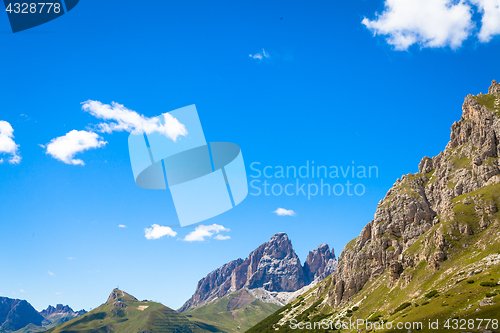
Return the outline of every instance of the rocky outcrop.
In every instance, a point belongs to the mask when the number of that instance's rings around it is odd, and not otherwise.
[[[500,181],[500,170],[498,160],[500,153],[499,139],[500,135],[500,85],[494,80],[487,95],[467,96],[462,107],[463,113],[460,121],[454,123],[451,128],[450,140],[444,151],[432,158],[424,157],[419,164],[418,173],[405,175],[396,181],[383,200],[379,202],[373,220],[364,227],[359,236],[346,245],[339,259],[339,266],[333,277],[329,300],[330,305],[337,306],[347,301],[360,290],[370,280],[379,276],[387,270],[392,281],[399,279],[404,269],[415,266],[420,260],[428,261],[428,269],[439,269],[440,263],[447,259],[449,244],[447,240],[457,237],[452,231],[445,231],[441,228],[434,228],[431,235],[423,244],[423,251],[412,253],[409,249],[420,237],[443,219],[456,222],[454,228],[463,235],[469,235],[474,232],[473,227],[465,222],[458,221],[457,214],[464,214],[453,210],[455,204],[452,199]],[[475,208],[475,214],[481,218],[478,228],[486,228],[492,216],[498,209],[493,201],[486,202],[480,199],[464,199]]]
[[[233,261],[232,261],[211,272],[205,277],[199,281],[195,293],[183,306],[180,311],[183,311],[202,303],[208,299],[221,297],[229,293],[232,287],[232,281],[231,277],[235,269],[243,263],[243,259],[238,259]]]
[[[285,233],[277,233],[271,237],[270,241],[261,245],[244,260],[238,259],[224,265],[210,273],[200,281],[194,294],[178,311],[185,311],[197,307],[213,300],[242,289],[252,290],[261,289],[266,292],[277,294],[284,292],[296,292],[313,281],[317,281],[332,273],[336,268],[336,261],[332,250],[330,253],[329,246],[325,244],[310,252],[305,267],[301,265],[300,260],[294,251],[291,242]]]
[[[317,248],[312,251],[310,251],[305,261],[303,269],[306,280],[308,284],[316,280],[322,280],[334,272],[337,266],[337,263],[333,249],[330,251],[328,244],[322,244]]]
[[[0,297],[0,332],[8,332],[18,330],[30,324],[41,326],[44,319],[44,317],[37,312],[27,301],[23,300],[12,299],[4,297]]]
[[[139,301],[135,297],[127,293],[116,288],[117,289],[114,289],[108,298],[106,304],[114,303],[116,301]]]

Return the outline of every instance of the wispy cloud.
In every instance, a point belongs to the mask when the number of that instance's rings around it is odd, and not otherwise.
[[[75,154],[91,149],[96,149],[104,146],[108,143],[97,134],[93,132],[72,130],[65,135],[51,140],[45,147],[46,149],[46,153],[58,160],[71,165],[86,165],[81,159],[74,159]]]
[[[73,257],[69,257],[66,259],[71,260],[69,261],[76,259]]]
[[[215,236],[214,239],[221,240],[227,240],[231,238],[231,237],[226,235],[226,236],[219,234]]]
[[[386,36],[386,41],[397,50],[405,50],[415,44],[432,48],[449,46],[453,49],[459,48],[467,38],[476,32],[476,24],[473,20],[473,14],[482,14],[481,27],[477,36],[481,42],[489,42],[493,36],[500,34],[500,0],[385,0],[385,9],[382,14],[376,13],[375,18],[371,20],[365,17],[361,22],[376,35]]]
[[[214,224],[212,225],[200,225],[195,228],[195,230],[190,233],[183,239],[184,241],[193,242],[197,241],[200,242],[212,237],[215,233],[216,235],[213,239],[221,240],[225,240],[231,238],[228,236],[223,236],[218,233],[225,231],[227,232],[231,230],[221,225]]]
[[[20,289],[21,294],[22,293],[27,293],[22,289]]]
[[[50,276],[54,276],[55,274],[49,270],[48,273]]]
[[[0,121],[0,154],[8,154],[12,156],[8,160],[10,164],[18,164],[21,162],[21,158],[18,153],[19,146],[15,143],[13,134],[14,130],[9,122],[5,121]],[[0,164],[4,162],[3,157],[0,161]]]
[[[261,53],[252,54],[254,55],[250,54],[249,55],[250,58],[257,59],[261,60],[265,58],[270,58],[269,52],[268,54],[265,50],[264,48],[262,51],[262,55]]]
[[[276,210],[272,212],[279,216],[294,216],[297,214],[292,210],[288,210],[283,208],[279,208]]]
[[[127,226],[122,224],[118,225],[119,228],[127,228]]]
[[[144,133],[149,134],[155,132],[162,134],[176,142],[179,136],[186,136],[188,133],[184,125],[171,115],[167,113],[163,114],[166,123],[162,124],[159,117],[148,118],[133,111],[118,103],[112,102],[111,105],[102,103],[98,101],[89,100],[83,103],[82,109],[97,118],[107,121],[96,125],[97,132],[111,133],[115,131],[124,131],[136,134],[140,134]]]
[[[145,238],[149,240],[163,238],[161,237],[168,236],[174,237],[178,234],[169,227],[165,226],[161,226],[157,224],[153,224],[150,228],[145,228]]]

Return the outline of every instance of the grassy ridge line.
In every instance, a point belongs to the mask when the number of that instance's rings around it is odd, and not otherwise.
[[[242,293],[248,293],[244,290],[228,295],[196,309],[188,312],[184,313],[188,319],[204,323],[213,325],[226,332],[244,332],[280,308],[282,306],[262,302],[252,297],[253,301],[239,303],[236,298],[242,297]],[[244,306],[239,307],[240,304]]]
[[[158,303],[152,302],[129,301],[127,300],[116,304],[120,304],[123,306],[117,306],[111,303],[104,304],[84,315],[67,322],[49,330],[47,333],[67,333],[71,332],[80,333],[93,333],[104,332],[129,333],[146,332],[150,333],[183,332],[187,333],[192,332],[200,333],[207,332],[220,332],[222,331],[210,325],[189,320],[184,316],[177,313],[177,312]],[[140,305],[143,310],[140,310]]]

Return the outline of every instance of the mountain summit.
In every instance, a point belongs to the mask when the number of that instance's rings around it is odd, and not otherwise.
[[[30,324],[41,326],[45,318],[37,312],[30,303],[24,300],[12,299],[4,297],[0,297],[0,332],[7,332],[19,330]]]
[[[78,333],[99,332],[103,333],[122,332],[158,333],[165,332],[202,333],[215,332],[221,332],[213,326],[191,320],[171,309],[161,304],[149,301],[139,301],[133,296],[125,292],[118,289],[114,289],[105,303],[80,317],[74,319],[57,326],[46,333],[62,333],[69,332]]]
[[[336,262],[334,252],[330,251],[328,245],[324,244],[308,254],[304,268],[301,264],[300,260],[294,251],[291,242],[286,233],[275,233],[268,242],[261,244],[258,248],[251,252],[245,260],[238,259],[228,263],[213,271],[199,281],[194,295],[181,307],[180,312],[198,307],[213,300],[243,289],[249,290],[254,297],[261,298],[266,302],[273,302],[273,297],[280,293],[295,292],[306,286],[331,274],[336,268]],[[283,302],[274,301],[282,305]],[[257,295],[265,295],[260,297]]]
[[[348,320],[368,319],[377,322],[426,322],[436,320],[444,324],[447,319],[454,318],[458,322],[483,319],[498,319],[500,285],[500,84],[493,80],[487,94],[468,95],[463,103],[461,120],[452,124],[450,139],[443,152],[432,158],[424,156],[418,166],[418,173],[407,174],[398,179],[379,203],[373,219],[361,231],[360,235],[347,244],[340,255],[337,271],[319,284],[315,293],[306,293],[301,301],[291,304],[252,328],[250,332],[274,332],[294,318],[307,322],[317,319]],[[472,331],[491,332],[486,326],[476,325]]]

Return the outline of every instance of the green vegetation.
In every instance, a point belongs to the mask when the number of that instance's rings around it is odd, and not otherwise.
[[[438,293],[438,291],[437,290],[433,290],[429,292],[430,293],[425,294],[425,297],[430,299],[431,298],[437,295]]]
[[[175,332],[194,332],[198,333],[211,332],[222,332],[216,327],[199,322],[190,321],[184,316],[179,314],[175,311],[158,303],[148,301],[142,302],[136,300],[124,292],[122,297],[115,302],[111,301],[102,305],[90,312],[82,316],[69,321],[47,331],[47,333],[105,333],[114,332],[127,333],[148,332],[152,333]],[[116,292],[122,292],[115,289]]]
[[[393,312],[393,314],[394,314],[400,311],[405,309],[410,306],[411,306],[411,303],[410,302],[406,302],[402,304],[396,308]]]
[[[496,287],[497,285],[497,283],[493,282],[482,282],[481,281],[480,286],[487,287]]]
[[[269,303],[265,303],[255,299],[245,290],[241,290],[188,312],[183,313],[191,320],[215,326],[225,332],[244,332],[282,307],[278,305]]]
[[[494,104],[496,97],[495,95],[485,94],[484,95],[480,95],[474,96],[473,97],[478,103],[486,107],[491,110],[495,110]]]

